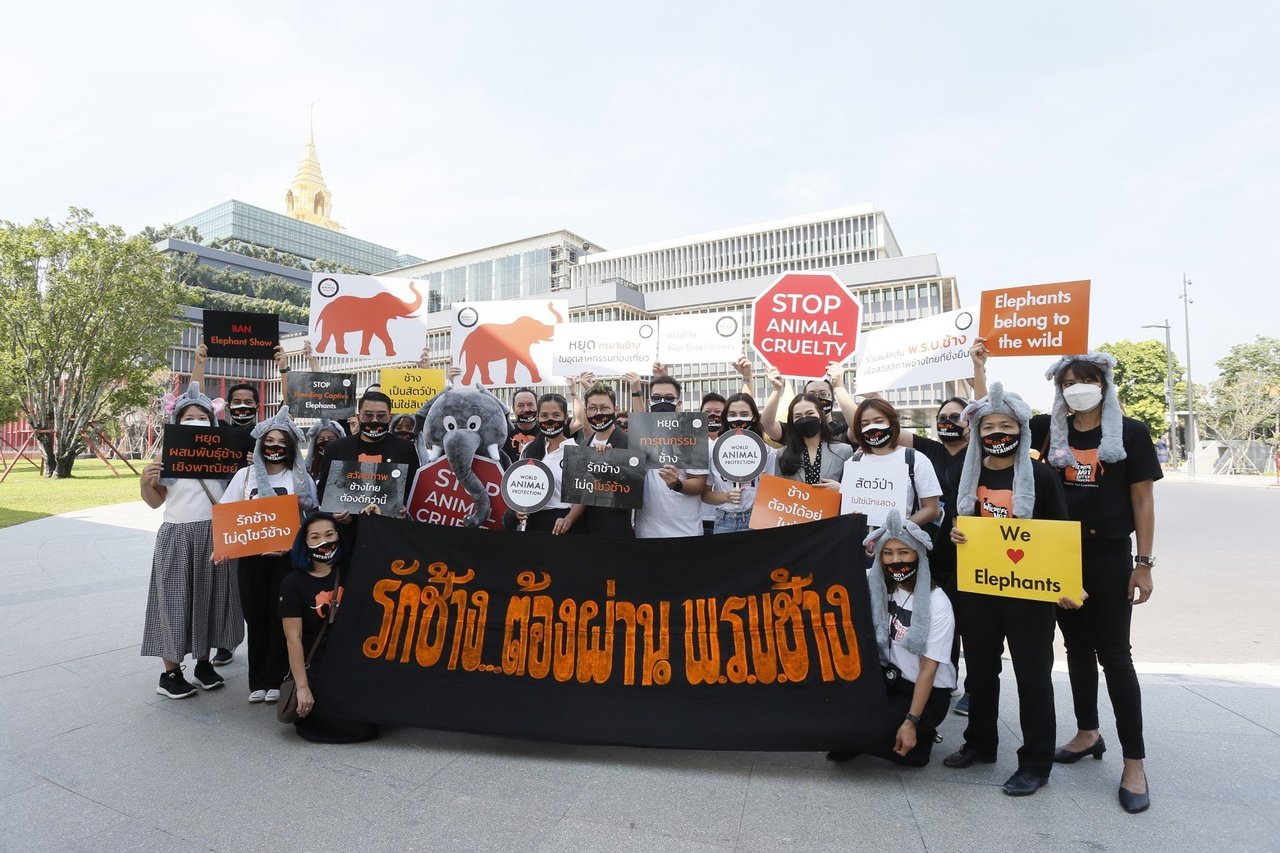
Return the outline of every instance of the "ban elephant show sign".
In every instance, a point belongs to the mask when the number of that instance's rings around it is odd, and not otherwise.
[[[417,360],[426,341],[425,299],[429,285],[422,281],[376,276],[314,273],[310,306],[309,339],[316,355]]]
[[[417,524],[376,516],[363,519],[338,618],[312,680],[318,706],[337,718],[577,743],[684,748],[771,750],[856,749],[891,740],[895,728],[883,731],[886,697],[872,625],[862,550],[864,519],[849,515],[816,524],[737,534],[743,545],[725,560],[725,537],[613,540],[603,560],[597,537],[533,535]]]
[[[553,360],[559,349],[557,333],[568,320],[568,300],[566,299],[454,303],[451,342],[452,365],[461,370],[460,384],[468,386],[505,387],[544,384],[562,384],[561,380],[553,376]]]

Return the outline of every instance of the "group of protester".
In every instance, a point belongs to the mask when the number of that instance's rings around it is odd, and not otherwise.
[[[700,402],[712,442],[727,429],[753,430],[770,445],[765,472],[825,489],[838,489],[847,463],[871,456],[898,458],[908,470],[907,497],[863,543],[849,543],[854,564],[867,567],[875,633],[889,701],[885,743],[871,753],[909,767],[928,764],[938,728],[958,690],[961,647],[967,676],[955,712],[969,715],[963,744],[943,761],[956,770],[998,760],[1001,657],[1007,644],[1016,677],[1022,738],[1016,769],[1002,787],[1011,796],[1031,795],[1048,781],[1052,767],[1105,753],[1098,720],[1098,666],[1104,670],[1125,762],[1117,798],[1129,813],[1148,808],[1141,698],[1130,649],[1131,608],[1150,599],[1154,524],[1153,482],[1163,477],[1150,434],[1140,422],[1124,417],[1115,390],[1112,356],[1098,353],[1062,358],[1046,373],[1056,389],[1052,413],[1034,416],[1020,396],[985,380],[986,349],[981,338],[973,347],[972,399],[952,398],[938,405],[934,439],[905,430],[893,405],[873,394],[856,403],[839,364],[784,402],[786,382],[771,368],[768,397],[761,408],[751,393],[752,369],[745,358],[737,362],[744,388],[727,396],[707,393]],[[344,460],[420,464],[412,439],[423,420],[391,414],[391,401],[373,385],[360,397],[351,428],[321,418],[305,437],[284,409],[260,423],[257,390],[244,383],[230,388],[224,414],[231,425],[252,431],[253,457],[231,480],[162,480],[158,461],[144,470],[141,495],[151,507],[164,507],[164,522],[157,536],[142,653],[165,661],[157,692],[178,699],[223,686],[216,669],[248,635],[249,702],[275,702],[286,673],[296,682],[300,736],[322,742],[356,741],[377,735],[368,724],[332,718],[316,706],[304,661],[339,604],[355,518],[317,512],[330,464]],[[532,515],[508,512],[504,528],[547,533],[659,538],[746,531],[758,483],[730,483],[713,470],[666,467],[646,472],[643,506],[636,510],[584,506],[559,500],[560,463],[569,442],[598,450],[627,447],[628,413],[681,411],[681,382],[657,364],[648,381],[629,373],[630,405],[621,405],[613,389],[585,374],[574,383],[574,404],[558,393],[515,392],[504,456],[544,461],[557,479],[554,500]],[[1051,603],[957,591],[956,548],[966,537],[955,525],[957,515],[1078,521],[1081,533],[1084,596]],[[212,562],[212,504],[295,494],[305,517],[291,551],[241,558],[234,567]],[[1077,732],[1058,748],[1052,671],[1055,624],[1064,638]],[[216,425],[225,406],[201,392],[202,357],[186,393],[164,400],[171,423]],[[188,654],[196,659],[187,682],[180,664]],[[827,758],[842,762],[857,754],[832,752]]]

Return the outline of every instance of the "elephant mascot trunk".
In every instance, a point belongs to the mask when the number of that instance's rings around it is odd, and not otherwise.
[[[449,387],[420,410],[423,428],[418,437],[419,456],[427,462],[433,462],[444,453],[459,483],[475,502],[474,510],[464,519],[464,527],[479,527],[489,518],[491,502],[484,485],[472,469],[473,460],[479,452],[501,465],[499,446],[506,440],[508,425],[508,409],[498,398],[484,388]]]

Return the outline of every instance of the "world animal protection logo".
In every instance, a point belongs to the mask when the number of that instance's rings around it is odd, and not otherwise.
[[[425,283],[414,280],[384,277],[315,273],[313,277],[310,308],[309,339],[316,354],[331,356],[417,358],[425,343],[426,333],[423,306],[428,287]]]
[[[452,363],[461,370],[460,383],[470,386],[480,384],[491,387],[549,384],[562,384],[562,379],[552,376],[552,364],[556,351],[556,335],[568,316],[568,300],[529,300],[455,303],[451,339]]]

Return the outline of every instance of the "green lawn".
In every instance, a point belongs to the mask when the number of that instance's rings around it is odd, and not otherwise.
[[[116,479],[99,459],[79,459],[74,465],[71,478],[63,480],[43,480],[36,468],[20,460],[0,488],[0,529],[27,521],[90,507],[140,500],[138,476],[131,473],[123,463],[113,459],[112,464],[122,476]],[[145,463],[136,460],[131,463],[140,471]]]

